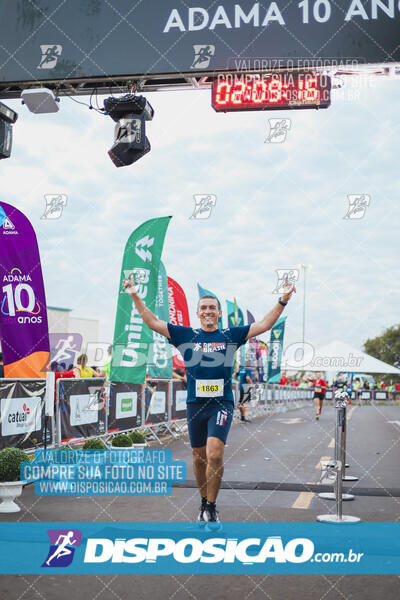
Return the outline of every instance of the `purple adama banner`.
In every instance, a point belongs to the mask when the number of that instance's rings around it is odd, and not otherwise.
[[[0,337],[2,348],[5,376],[11,378],[42,378],[46,376],[45,368],[49,360],[49,338],[45,294],[40,260],[36,236],[33,227],[24,214],[10,205],[0,201]]]

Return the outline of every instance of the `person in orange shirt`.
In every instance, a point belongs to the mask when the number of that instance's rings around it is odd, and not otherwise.
[[[321,374],[319,373],[316,378],[313,382],[314,392],[314,399],[315,417],[318,421],[322,411],[322,407],[326,392],[327,384],[324,379],[321,378]]]

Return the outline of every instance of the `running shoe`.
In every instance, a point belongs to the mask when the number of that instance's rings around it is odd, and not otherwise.
[[[319,414],[315,414],[317,415],[315,416],[316,420],[319,420]]]
[[[197,522],[201,525],[205,525],[206,521],[204,517],[204,514],[206,509],[207,501],[203,499],[200,506],[199,513],[197,520]]]
[[[206,530],[211,531],[220,530],[222,527],[218,516],[218,512],[214,505],[207,504],[207,506],[204,512],[204,518],[206,522]]]

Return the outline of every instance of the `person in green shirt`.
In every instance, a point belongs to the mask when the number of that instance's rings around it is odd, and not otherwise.
[[[110,377],[111,358],[112,354],[112,345],[110,345],[107,350],[107,356],[104,363],[103,364],[100,369],[100,376],[109,379]]]
[[[361,405],[362,393],[362,385],[359,378],[355,378],[353,381],[353,389],[355,393],[355,397],[358,403],[358,405]]]

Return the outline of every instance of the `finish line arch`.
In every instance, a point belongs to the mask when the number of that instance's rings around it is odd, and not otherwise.
[[[151,0],[133,5],[130,0],[117,0],[113,5],[107,0],[74,2],[68,1],[59,6],[50,6],[43,0],[3,0],[0,12],[0,99],[19,98],[23,90],[44,86],[54,91],[56,95],[87,95],[95,90],[99,93],[122,93],[133,87],[142,91],[188,88],[200,89],[210,87],[219,72],[267,72],[291,69],[313,69],[326,71],[330,74],[349,74],[364,72],[371,74],[396,75],[400,74],[400,46],[398,36],[400,20],[400,3],[394,0],[370,0],[366,3],[356,0],[303,0],[287,6],[281,1],[262,3],[244,0],[236,4],[225,2],[211,8],[205,0],[196,0],[195,6],[178,5],[174,0]]]

